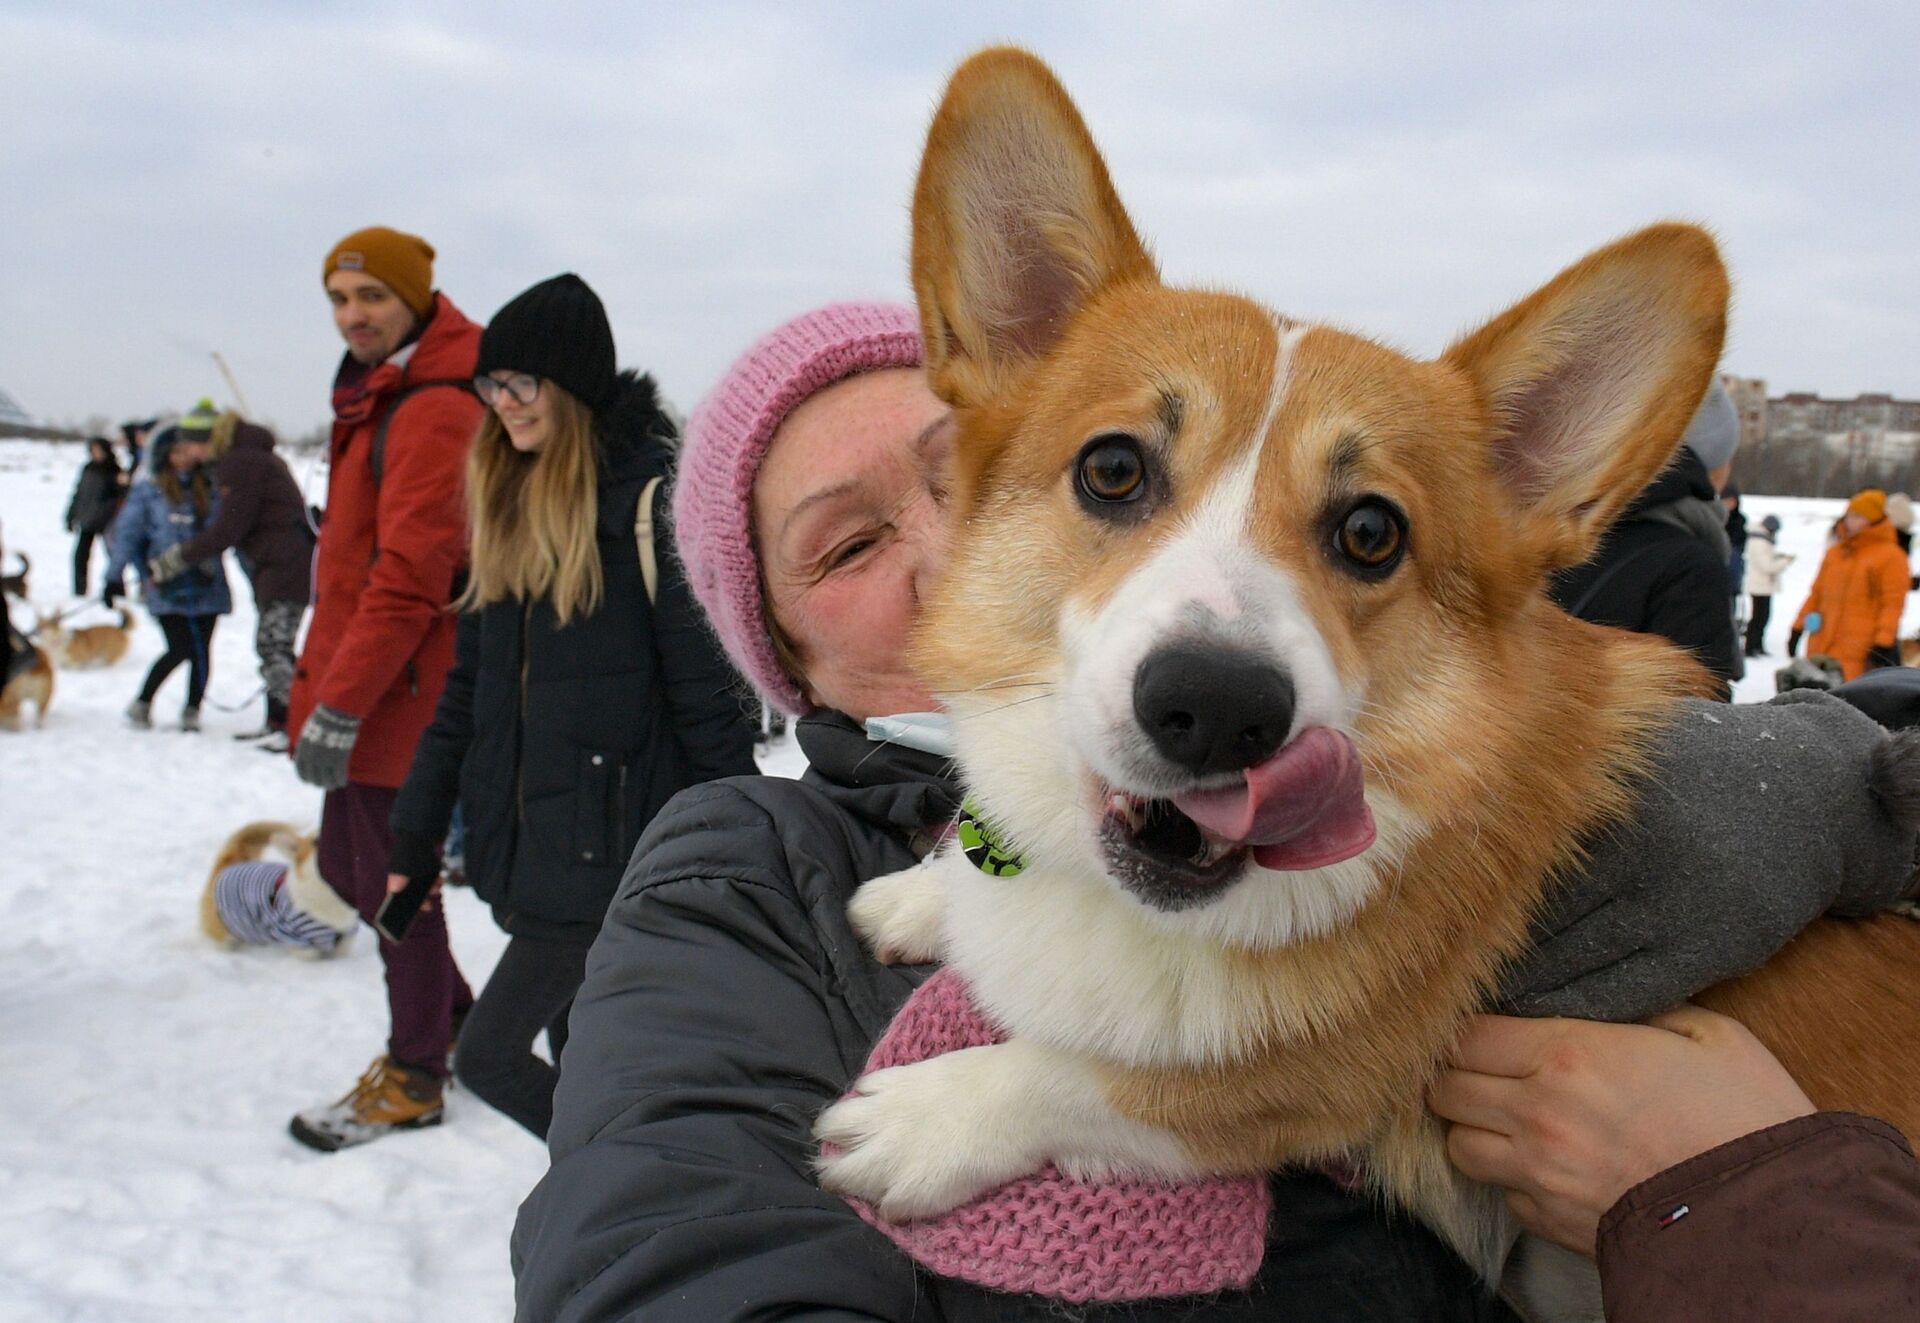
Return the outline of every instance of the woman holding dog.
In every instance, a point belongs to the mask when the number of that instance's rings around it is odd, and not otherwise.
[[[503,307],[482,334],[475,387],[490,410],[468,457],[467,494],[472,545],[454,668],[392,811],[391,892],[440,872],[437,850],[458,802],[467,821],[466,877],[512,939],[459,1032],[454,1072],[473,1092],[542,1138],[548,1129],[556,1071],[532,1050],[544,1028],[556,1064],[567,1036],[567,1016],[593,940],[636,838],[667,799],[697,781],[755,771],[734,674],[712,643],[671,554],[657,554],[651,527],[663,511],[674,433],[649,377],[617,372],[614,340],[601,301],[579,277],[567,273],[534,286]]]
[[[212,480],[206,464],[207,444],[203,434],[194,440],[175,425],[155,438],[149,451],[153,481],[134,485],[111,529],[112,554],[106,576],[105,600],[111,605],[120,594],[126,569],[131,565],[142,578],[144,602],[163,631],[168,650],[153,664],[135,700],[126,709],[127,720],[138,728],[152,728],[151,704],[167,678],[183,663],[189,667],[188,690],[179,725],[184,732],[200,730],[200,708],[211,671],[211,644],[218,618],[231,610],[231,596],[219,555],[193,563],[162,584],[152,577],[151,563],[201,533],[212,519],[215,503]]]
[[[740,359],[694,414],[675,496],[676,532],[692,584],[734,662],[777,707],[802,715],[794,730],[812,765],[806,779],[719,783],[682,795],[655,823],[608,918],[578,1002],[550,1140],[554,1168],[523,1205],[512,1245],[521,1318],[755,1318],[800,1306],[883,1319],[1051,1317],[1058,1305],[916,1275],[911,1263],[819,1184],[811,1169],[813,1118],[853,1080],[896,1010],[929,970],[878,964],[849,925],[845,906],[861,881],[908,866],[938,840],[958,806],[946,759],[869,722],[935,706],[903,655],[922,589],[941,562],[947,415],[921,375],[918,325],[910,309],[860,304],[824,307],[779,327]],[[1421,1319],[1507,1317],[1436,1239],[1315,1175],[1276,1178],[1270,1238],[1255,1289],[1209,1300],[1208,1318]],[[1779,1066],[1703,1049],[1686,1064],[1703,1083],[1778,1077]],[[1119,1310],[1128,1319],[1192,1316],[1190,1299]],[[1498,1053],[1483,1051],[1458,1063],[1478,1074],[1516,1073]],[[1612,1027],[1553,1020],[1564,1042]],[[1537,1173],[1509,1153],[1505,1171],[1518,1186]],[[1620,1124],[1667,1125],[1652,1107]],[[1609,1274],[1633,1273],[1630,1256],[1615,1255]]]
[[[837,1316],[901,1320],[1055,1317],[1059,1304],[929,1277],[819,1184],[810,1169],[812,1120],[852,1079],[896,1010],[930,969],[878,964],[849,925],[845,905],[860,881],[907,866],[937,840],[958,807],[945,756],[875,739],[866,721],[936,706],[903,656],[921,592],[942,559],[948,410],[926,387],[915,314],[893,305],[836,304],[780,326],[739,360],[693,415],[674,498],[675,532],[693,586],[734,663],[779,709],[800,716],[792,731],[812,764],[806,778],[722,782],[683,794],[655,823],[606,922],[576,1014],[549,1140],[554,1167],[523,1207],[513,1242],[520,1318],[722,1320],[810,1308]],[[1507,1318],[1428,1232],[1313,1174],[1276,1179],[1274,1233],[1256,1286],[1209,1304],[1209,1319],[1428,1320]],[[1189,1318],[1192,1299],[1088,1310],[1086,1318]]]

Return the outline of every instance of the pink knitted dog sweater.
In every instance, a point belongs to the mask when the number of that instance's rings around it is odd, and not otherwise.
[[[849,1200],[861,1217],[897,1243],[910,1257],[936,1274],[1003,1291],[1038,1294],[1072,1303],[1119,1302],[1245,1288],[1260,1266],[1272,1197],[1265,1179],[1258,1177],[1167,1185],[1137,1182],[1090,1185],[1071,1180],[1050,1164],[1038,1173],[1009,1183],[939,1217],[903,1224],[886,1223],[861,1201]],[[915,990],[877,1044],[867,1063],[867,1071],[907,1064],[947,1052],[999,1042],[1005,1038],[976,1008],[961,976],[943,968]]]

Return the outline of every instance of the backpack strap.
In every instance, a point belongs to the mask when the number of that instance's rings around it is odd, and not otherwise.
[[[656,491],[661,487],[662,478],[655,476],[643,488],[636,509],[634,532],[647,599],[651,607],[656,602],[658,585],[658,564],[653,513],[653,503]]]
[[[470,380],[459,378],[427,380],[410,384],[396,394],[376,425],[371,445],[369,458],[372,477],[376,489],[383,483],[384,463],[388,430],[392,420],[402,403],[415,394],[432,388],[454,388],[470,395],[475,394]]]
[[[415,394],[432,388],[456,388],[470,395],[476,394],[469,379],[451,378],[447,379],[432,379],[410,384],[397,393],[376,424],[370,447],[369,464],[375,490],[377,507],[378,491],[383,481],[387,437],[390,424],[402,403]],[[370,560],[377,560],[379,552],[378,535],[378,518],[376,513],[373,536],[373,543]],[[317,541],[318,530],[316,525],[315,536]]]

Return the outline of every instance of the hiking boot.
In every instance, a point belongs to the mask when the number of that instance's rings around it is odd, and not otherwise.
[[[376,1059],[349,1093],[330,1106],[298,1113],[288,1125],[292,1137],[313,1149],[329,1152],[369,1142],[393,1131],[434,1126],[443,1122],[443,1082],[425,1071],[403,1065],[387,1054]]]
[[[201,732],[200,711],[199,707],[186,707],[181,714],[179,728],[182,732],[197,733]]]
[[[135,699],[125,710],[125,717],[132,726],[142,729],[151,729],[153,725],[151,715],[151,703],[145,700]]]

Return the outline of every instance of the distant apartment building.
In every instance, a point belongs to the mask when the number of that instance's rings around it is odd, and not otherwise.
[[[1745,450],[1765,441],[1768,434],[1768,404],[1765,379],[1740,377],[1732,374],[1722,374],[1721,380],[1738,413],[1740,446]]]
[[[1768,398],[1765,380],[1725,374],[1720,377],[1737,410],[1741,440],[1735,475],[1749,492],[1827,497],[1845,495],[1866,485],[1920,492],[1920,400],[1903,400],[1886,393],[1866,393],[1851,399],[1830,399],[1808,391]]]
[[[1813,393],[1795,392],[1767,401],[1767,426],[1770,434],[1782,436],[1829,436],[1836,433],[1861,432],[1920,433],[1920,401],[1899,400],[1888,394],[1862,394],[1851,400],[1827,399]]]

